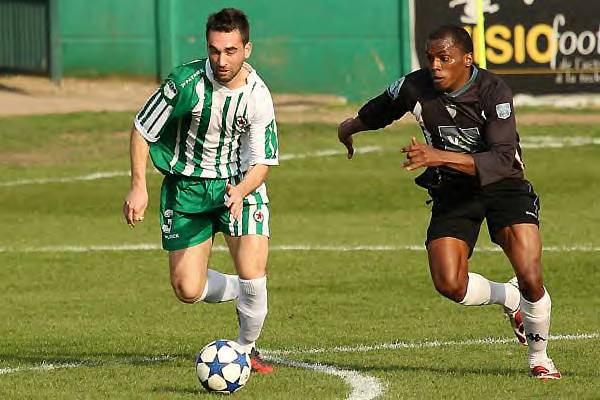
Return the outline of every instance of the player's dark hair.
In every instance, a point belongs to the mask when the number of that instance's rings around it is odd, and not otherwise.
[[[452,39],[454,44],[458,47],[465,53],[473,53],[473,44],[472,39],[468,32],[463,28],[459,26],[450,24],[448,25],[444,25],[438,28],[434,31],[429,34],[428,39],[429,41],[450,38]]]
[[[231,32],[237,29],[240,33],[244,44],[249,43],[250,29],[247,17],[243,11],[233,8],[223,8],[223,9],[209,16],[206,25],[206,37],[208,38],[209,31],[227,32]]]

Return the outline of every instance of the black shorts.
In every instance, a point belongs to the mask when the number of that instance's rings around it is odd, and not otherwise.
[[[465,241],[469,246],[471,254],[476,243],[480,228],[484,218],[486,219],[491,240],[496,243],[496,236],[500,229],[519,223],[529,223],[539,225],[539,216],[540,202],[531,185],[528,181],[521,179],[504,179],[504,180],[487,185],[482,188],[471,185],[449,185],[440,190],[430,191],[433,200],[433,204],[431,220],[428,228],[426,245],[433,240],[444,237],[452,237]]]

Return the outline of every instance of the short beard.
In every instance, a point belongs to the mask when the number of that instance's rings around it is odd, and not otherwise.
[[[214,73],[214,68],[213,71],[213,75],[218,82],[224,84],[231,82],[234,78],[235,79],[240,72],[242,68],[241,66],[236,72],[231,75],[229,79],[225,80],[221,80],[218,76],[218,73],[216,76]]]

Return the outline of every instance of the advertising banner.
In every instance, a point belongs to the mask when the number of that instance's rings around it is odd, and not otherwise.
[[[534,94],[586,92],[600,92],[600,0],[483,0],[487,69],[502,76],[515,93],[530,93]],[[477,35],[475,28],[477,21],[476,0],[411,0],[413,28],[412,58],[414,69],[427,65],[424,52],[428,34],[442,24],[456,24],[464,27],[473,35]],[[474,55],[477,62],[481,56],[476,50]]]

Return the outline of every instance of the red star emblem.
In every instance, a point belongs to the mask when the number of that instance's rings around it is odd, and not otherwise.
[[[258,222],[262,222],[264,218],[264,214],[260,211],[256,211],[254,214],[254,219]]]

